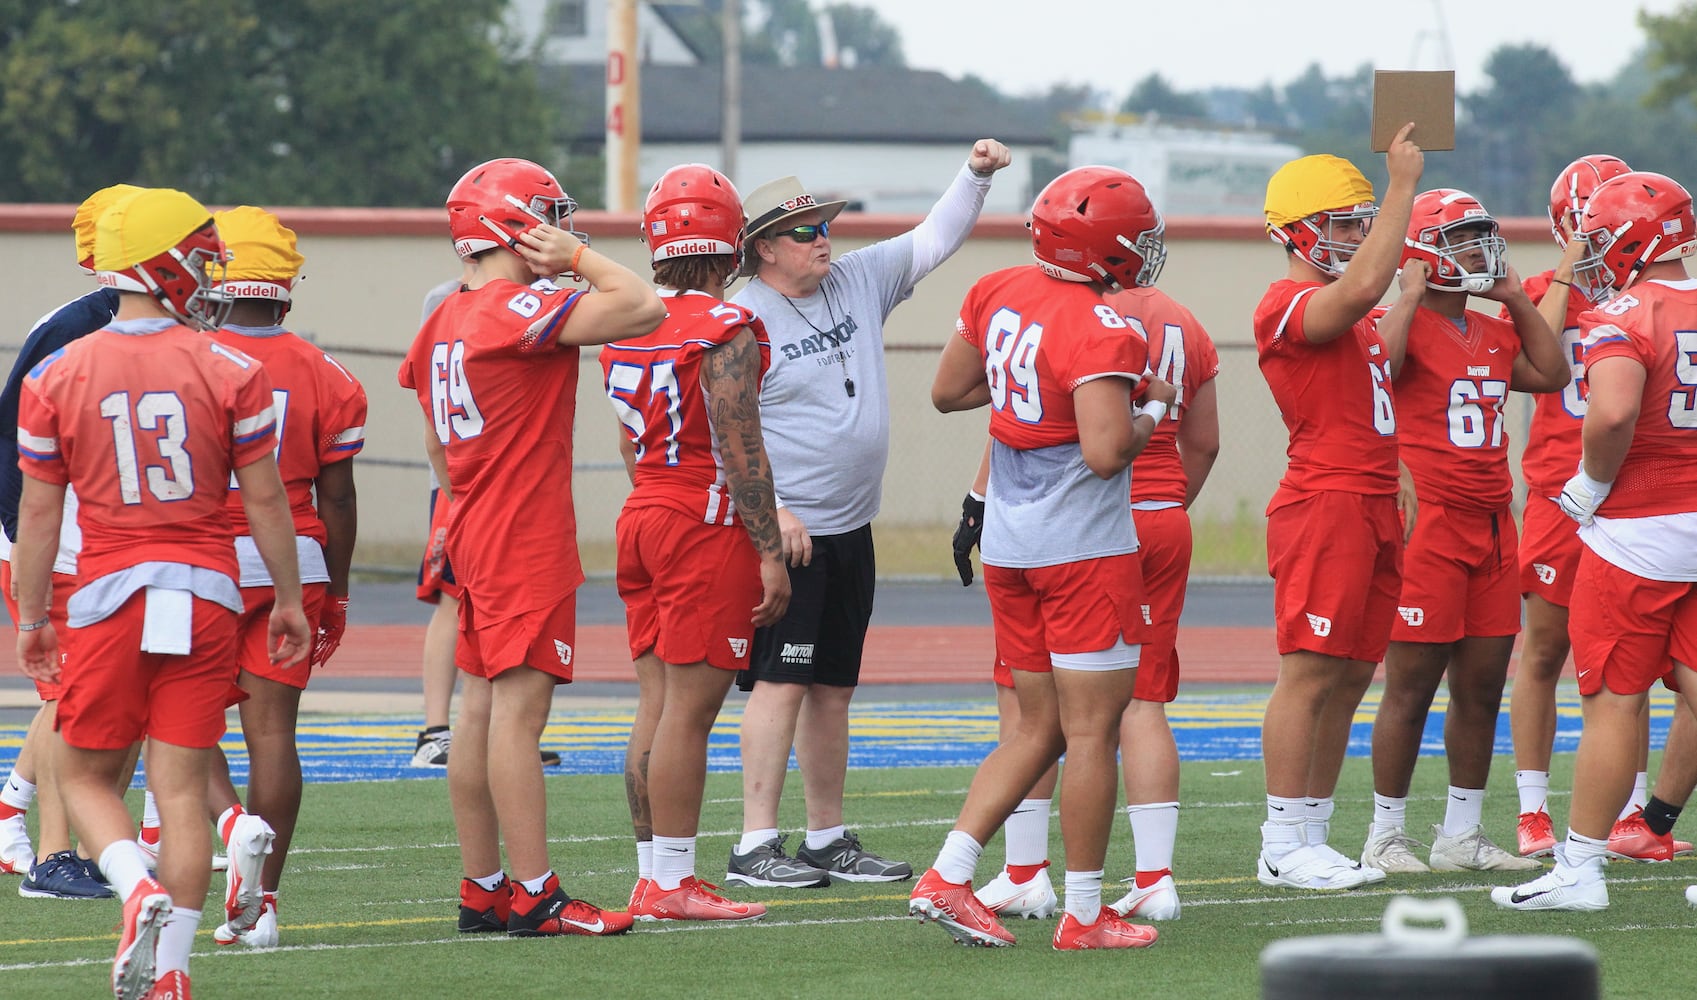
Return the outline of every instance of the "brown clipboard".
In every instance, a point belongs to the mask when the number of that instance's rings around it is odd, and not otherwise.
[[[1410,122],[1416,123],[1410,139],[1424,150],[1453,150],[1455,146],[1455,87],[1453,70],[1431,71],[1403,71],[1377,70],[1374,77],[1370,146],[1373,152],[1385,152],[1402,126]]]

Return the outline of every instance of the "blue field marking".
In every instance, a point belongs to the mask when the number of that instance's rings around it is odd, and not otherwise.
[[[977,765],[996,743],[996,709],[991,701],[931,702],[867,701],[851,707],[851,768]],[[445,770],[409,766],[420,721],[417,716],[339,717],[314,715],[303,718],[297,736],[308,782],[442,778]],[[1189,691],[1168,707],[1170,721],[1183,760],[1245,760],[1260,758],[1260,727],[1267,697],[1266,691],[1234,692]],[[627,705],[605,710],[579,709],[553,713],[542,744],[561,753],[563,765],[548,770],[552,774],[620,774],[633,713]],[[738,736],[740,705],[732,705],[721,716],[709,736],[708,767],[715,772],[740,771]],[[1578,692],[1566,686],[1559,691],[1556,752],[1569,752],[1577,748],[1580,725]],[[1356,716],[1349,751],[1351,756],[1368,757],[1379,691],[1372,690]],[[1662,747],[1675,705],[1672,694],[1659,690],[1652,696],[1651,741],[1654,748]],[[1420,747],[1424,756],[1442,755],[1445,696],[1438,696]],[[238,730],[222,743],[237,785],[246,782],[248,761]],[[22,742],[24,726],[4,726],[0,728],[0,768],[9,768]],[[1495,752],[1506,755],[1512,751],[1506,707],[1499,718]]]

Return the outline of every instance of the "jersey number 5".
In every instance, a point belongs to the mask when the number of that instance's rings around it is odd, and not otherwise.
[[[646,378],[648,389],[647,407],[651,412],[657,396],[664,399],[669,430],[665,438],[665,464],[673,467],[679,463],[678,435],[681,429],[681,398],[673,361],[664,361],[645,366],[620,362],[612,363],[607,376],[607,394],[618,415],[620,422],[628,429],[635,447],[635,458],[640,462],[646,454],[645,438],[648,427],[641,401],[636,398]]]
[[[145,466],[147,489],[158,501],[171,502],[185,499],[193,495],[194,487],[191,458],[182,446],[188,435],[185,407],[174,392],[149,392],[141,394],[132,412],[130,393],[114,392],[101,399],[99,410],[101,416],[111,422],[121,498],[125,505],[141,504],[142,469],[139,463],[135,429],[158,432],[151,436],[165,465]]]

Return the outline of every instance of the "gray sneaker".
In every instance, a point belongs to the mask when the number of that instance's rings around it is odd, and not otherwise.
[[[906,880],[913,876],[913,869],[910,863],[887,860],[863,848],[857,835],[849,830],[844,835],[823,848],[814,850],[804,844],[797,854],[797,862],[814,865],[826,871],[832,880],[855,882],[894,882]]]
[[[815,865],[789,857],[783,852],[785,837],[781,836],[756,847],[746,854],[739,854],[734,845],[730,852],[725,880],[727,884],[772,888],[816,888],[829,886],[831,875]]]

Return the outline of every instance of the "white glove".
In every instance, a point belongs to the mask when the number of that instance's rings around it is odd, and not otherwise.
[[[1612,488],[1612,482],[1600,482],[1591,478],[1581,468],[1565,485],[1557,501],[1563,512],[1582,526],[1591,525],[1595,513],[1608,496]]]

